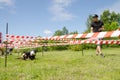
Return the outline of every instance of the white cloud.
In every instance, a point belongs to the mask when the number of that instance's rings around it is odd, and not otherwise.
[[[50,10],[53,15],[53,16],[52,20],[56,20],[54,21],[59,20],[72,20],[75,16],[72,14],[68,12],[66,8],[71,5],[72,1],[73,0],[52,0],[53,2],[53,4],[50,8]]]
[[[49,30],[44,30],[44,32],[42,33],[47,34],[51,34],[53,32]]]
[[[14,0],[0,0],[0,9],[4,9],[4,7],[5,7],[8,6],[6,7],[10,6],[14,6]]]
[[[100,14],[105,10],[115,11],[116,13],[120,13],[120,0],[114,3],[112,4],[114,5],[103,7],[105,8],[101,8],[98,12],[98,14]]]
[[[72,0],[53,0],[53,3],[56,4],[62,4],[64,6],[69,6],[67,5],[71,4]]]

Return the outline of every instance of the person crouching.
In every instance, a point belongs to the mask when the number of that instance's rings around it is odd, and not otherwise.
[[[33,50],[29,52],[24,52],[22,56],[23,60],[30,59],[30,60],[34,60],[36,55],[36,51]]]
[[[32,60],[34,60],[36,55],[36,51],[32,50],[31,52],[30,50],[30,54],[29,58]]]
[[[29,59],[30,53],[31,52],[23,52],[22,56],[23,60]]]

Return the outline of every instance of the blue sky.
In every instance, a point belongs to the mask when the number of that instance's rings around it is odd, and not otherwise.
[[[76,31],[76,30],[80,33],[82,33],[86,28],[86,22],[88,15],[97,13],[98,14],[102,13],[102,11],[108,9],[111,11],[120,12],[120,0],[0,0],[0,33],[1,31],[4,35],[5,33],[5,28],[7,21],[9,24],[9,34],[17,35],[21,35],[28,36],[26,35],[35,36],[48,36],[53,35],[54,31],[60,29],[65,26],[67,27],[69,31]]]

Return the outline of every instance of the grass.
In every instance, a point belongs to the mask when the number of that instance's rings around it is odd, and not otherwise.
[[[18,54],[9,55],[8,57],[8,61],[7,68],[4,67],[4,58],[1,58],[0,56],[0,80],[120,80],[120,49],[118,48],[107,48],[109,49],[104,49],[103,52],[105,53],[106,57],[104,58],[95,55],[95,50],[85,50],[84,53],[85,54],[83,57],[80,51],[79,52],[69,51],[61,51],[45,52],[43,57],[42,55],[41,57],[41,53],[38,53],[37,55],[37,59],[32,61],[30,60],[25,60],[27,61],[16,59],[18,56]]]

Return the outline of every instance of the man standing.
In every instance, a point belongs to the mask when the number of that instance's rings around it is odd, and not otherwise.
[[[102,32],[104,29],[104,23],[98,19],[98,15],[96,14],[95,14],[92,16],[93,20],[91,24],[91,30],[92,34],[94,32]],[[102,54],[101,50],[101,46],[99,42],[97,45],[96,52],[98,53],[95,55],[99,55],[99,54],[104,57],[106,57]],[[98,40],[100,40],[99,38]]]

